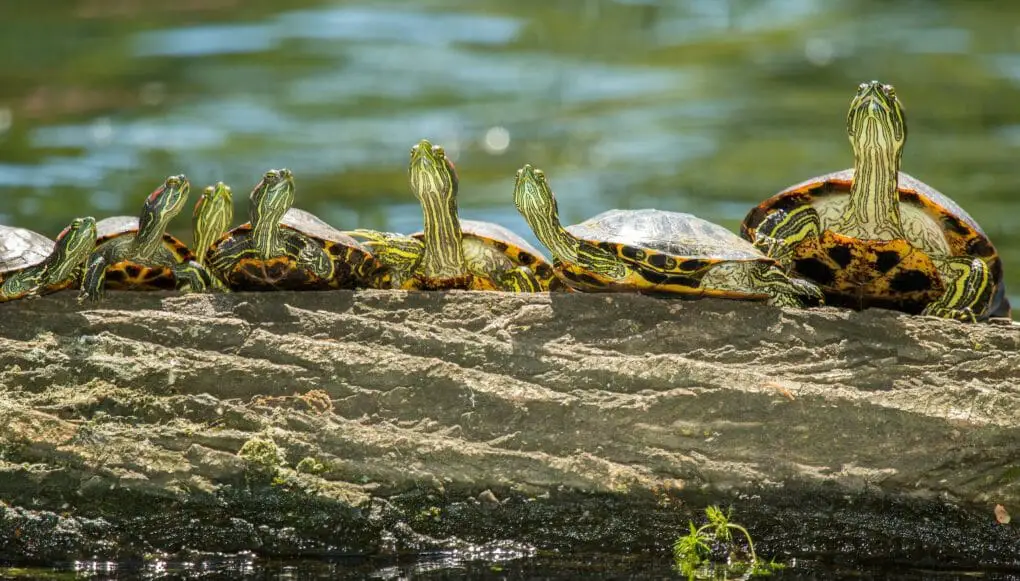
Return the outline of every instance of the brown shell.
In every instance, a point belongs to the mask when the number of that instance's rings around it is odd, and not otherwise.
[[[851,307],[878,306],[917,313],[933,298],[941,294],[943,288],[933,262],[920,251],[905,241],[874,242],[834,235],[829,243],[846,249],[846,253],[820,269],[845,268],[856,261],[859,273],[880,281],[886,279],[890,284],[865,287],[858,284],[852,296],[838,297],[833,301],[826,290],[828,303]],[[1009,316],[1010,307],[1005,295],[1002,262],[993,244],[975,220],[952,199],[908,174],[898,172],[900,202],[919,208],[940,224],[954,256],[981,257],[988,265],[995,288],[989,315],[994,316]],[[754,240],[754,229],[773,210],[787,210],[811,204],[816,198],[833,195],[849,195],[855,170],[851,168],[813,178],[787,188],[760,203],[747,214],[741,225],[741,235],[748,240]],[[876,268],[881,262],[868,263],[869,257],[887,257],[886,262],[892,262],[894,255],[904,262],[894,273]],[[907,294],[898,292],[896,282],[888,277],[898,275],[902,281],[911,278]],[[800,272],[825,287],[825,281],[814,278],[810,272]]]
[[[387,268],[355,239],[341,232],[314,215],[299,209],[291,208],[281,221],[281,226],[300,233],[319,244],[333,259],[335,274],[330,280],[322,279],[308,269],[301,267],[294,256],[279,256],[266,260],[252,256],[243,257],[237,261],[232,270],[217,273],[232,289],[254,291],[277,290],[315,290],[361,288],[367,286],[375,288],[388,288],[390,276]],[[250,222],[232,229],[212,245],[208,251],[206,264],[211,264],[213,255],[224,246],[243,245],[245,240],[251,236],[252,228]]]

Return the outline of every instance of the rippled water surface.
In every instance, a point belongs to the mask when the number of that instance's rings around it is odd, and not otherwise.
[[[874,78],[895,84],[907,108],[910,133],[903,168],[958,200],[983,225],[1004,256],[1011,286],[1020,290],[1020,201],[1016,158],[1020,152],[1020,4],[960,1],[778,0],[558,0],[253,1],[227,0],[66,0],[48,3],[8,0],[22,9],[6,11],[0,25],[0,220],[54,234],[75,215],[137,213],[141,198],[170,173],[185,172],[197,186],[223,179],[234,186],[239,217],[246,213],[246,193],[266,168],[288,166],[297,174],[299,204],[340,227],[360,226],[405,231],[420,228],[420,210],[407,190],[405,172],[408,147],[425,136],[451,150],[462,172],[462,215],[496,221],[532,237],[511,203],[512,175],[525,161],[547,170],[567,221],[577,221],[606,209],[648,207],[693,212],[734,228],[752,204],[791,183],[852,164],[844,124],[847,103],[858,82]],[[190,240],[186,215],[174,222],[180,236]]]

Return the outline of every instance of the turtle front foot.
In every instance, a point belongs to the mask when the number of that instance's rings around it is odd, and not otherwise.
[[[972,323],[977,323],[977,318],[974,312],[970,307],[956,308],[947,307],[933,303],[924,308],[921,314],[926,316],[930,316]]]
[[[79,305],[94,304],[99,303],[101,299],[101,295],[97,295],[93,296],[86,292],[80,292],[77,298],[77,302]]]

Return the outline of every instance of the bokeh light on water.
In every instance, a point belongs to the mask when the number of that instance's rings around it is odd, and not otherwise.
[[[845,107],[857,83],[874,78],[895,84],[907,108],[910,133],[903,169],[957,199],[985,228],[1003,254],[1011,287],[1020,290],[1020,183],[1015,164],[1020,150],[1020,5],[964,1],[882,2],[875,0],[717,0],[410,1],[73,0],[48,3],[9,0],[0,30],[0,220],[54,235],[75,215],[135,214],[142,198],[168,174],[185,172],[197,187],[223,179],[234,186],[239,216],[245,215],[246,192],[267,168],[289,166],[297,176],[299,204],[338,226],[410,231],[420,228],[421,214],[404,181],[408,148],[423,136],[443,145],[455,156],[462,178],[461,206],[464,217],[494,220],[533,238],[509,199],[515,170],[527,161],[548,172],[567,221],[577,221],[606,209],[648,207],[693,212],[733,228],[755,201],[801,179],[849,166],[852,160],[844,130]],[[188,215],[174,222],[175,233],[190,241]]]

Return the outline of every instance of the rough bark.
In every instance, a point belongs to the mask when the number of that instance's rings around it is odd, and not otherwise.
[[[708,503],[730,504],[769,554],[913,562],[933,554],[940,564],[1017,566],[1017,529],[995,523],[993,506],[1020,507],[1020,326],[964,325],[883,311],[787,310],[730,301],[679,302],[632,295],[528,295],[362,291],[174,296],[161,293],[112,293],[100,308],[78,308],[70,294],[0,305],[0,552],[0,559],[125,558],[153,552],[250,550],[273,556],[408,551],[495,542],[569,551],[663,552],[696,509]]]

